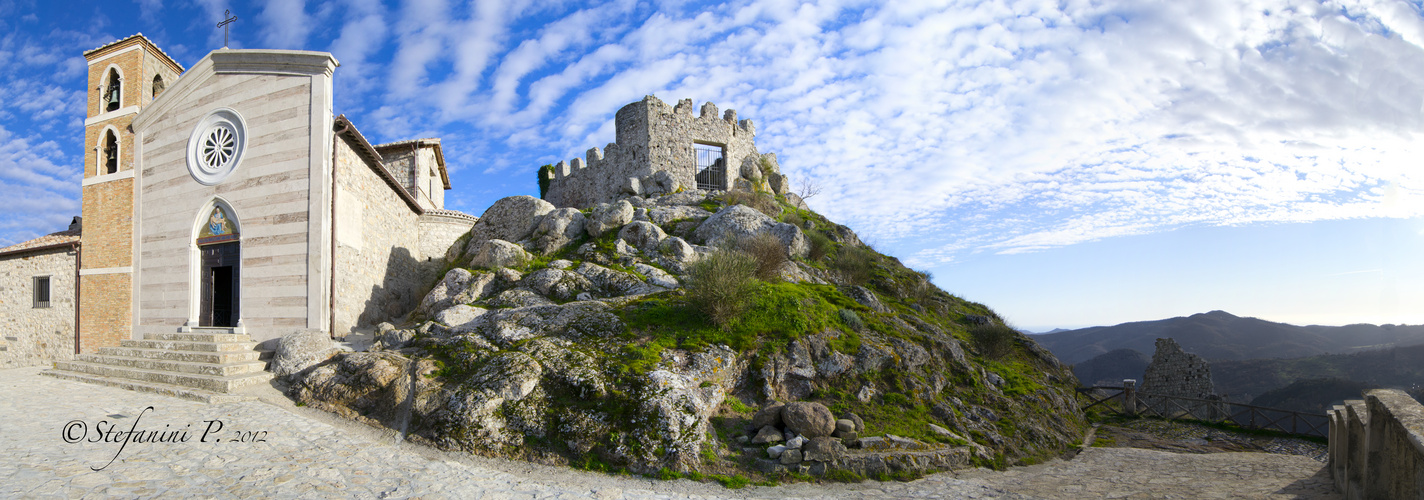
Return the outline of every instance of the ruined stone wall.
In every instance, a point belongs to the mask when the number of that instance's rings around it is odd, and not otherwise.
[[[0,368],[41,365],[57,360],[73,359],[75,349],[75,306],[76,249],[62,248],[0,257],[0,334]],[[34,307],[34,277],[48,276],[50,280],[50,301],[48,307]]]
[[[1185,352],[1172,338],[1158,338],[1156,342],[1156,349],[1151,363],[1146,369],[1141,389],[1144,393],[1202,399],[1211,398],[1215,394],[1208,363],[1199,356]]]
[[[726,189],[733,188],[744,170],[751,175],[751,169],[742,166],[757,166],[761,158],[754,144],[755,126],[751,120],[738,120],[735,110],[728,110],[719,117],[717,106],[709,102],[696,112],[690,99],[681,100],[675,108],[652,96],[647,96],[642,100],[623,107],[615,116],[616,141],[603,149],[593,148],[588,151],[584,160],[561,161],[554,167],[544,199],[558,207],[584,208],[600,203],[614,201],[622,194],[646,196],[697,188],[696,175],[697,167],[693,144],[722,146],[725,165],[723,178],[715,180]],[[667,172],[667,176],[655,178],[654,173]]]

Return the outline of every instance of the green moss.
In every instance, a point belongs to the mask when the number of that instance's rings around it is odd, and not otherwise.
[[[737,396],[730,395],[723,400],[734,411],[738,413],[752,413],[756,411],[756,408],[747,405],[740,400]]]
[[[630,304],[619,311],[621,317],[635,333],[673,340],[673,345],[684,348],[697,348],[720,343],[742,352],[763,347],[780,347],[793,340],[839,323],[835,313],[839,310],[837,303],[848,301],[834,286],[790,283],[772,284],[757,282],[751,306],[741,316],[729,322],[726,329],[718,328],[689,304],[685,298],[669,295],[654,296]]]
[[[740,474],[736,474],[731,476],[717,475],[712,475],[711,478],[717,481],[725,487],[729,489],[740,489],[750,485],[750,480],[746,477]],[[758,485],[765,485],[774,486],[776,483],[763,484],[759,481]]]
[[[1045,388],[1026,374],[1040,371],[1022,362],[1016,361],[1001,362],[997,361],[985,361],[983,364],[985,368],[997,374],[1005,380],[1004,384],[1000,388],[1007,396],[1022,396]]]
[[[824,477],[829,480],[848,483],[859,483],[865,481],[865,477],[850,471],[842,469],[835,469],[826,472]]]
[[[661,480],[673,480],[678,479],[683,476],[677,472],[665,467],[654,474],[654,477]]]

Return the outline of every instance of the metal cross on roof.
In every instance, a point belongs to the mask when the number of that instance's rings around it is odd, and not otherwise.
[[[229,9],[225,9],[224,16],[226,19],[216,24],[216,26],[224,29],[224,48],[228,48],[228,40],[229,30],[228,25],[237,20],[237,16],[232,16]]]

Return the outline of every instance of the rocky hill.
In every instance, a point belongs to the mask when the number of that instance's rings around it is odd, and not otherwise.
[[[1251,401],[1265,396],[1271,391],[1282,390],[1264,401],[1292,401],[1296,406],[1319,407],[1342,398],[1341,391],[1330,388],[1346,386],[1345,382],[1369,388],[1384,387],[1406,389],[1424,386],[1424,344],[1346,354],[1335,354],[1292,359],[1260,359],[1213,362],[1211,368],[1216,391],[1234,401]],[[1299,382],[1302,384],[1288,390],[1283,389]],[[1314,378],[1315,382],[1303,383]]]
[[[497,201],[448,255],[455,263],[402,325],[381,324],[378,342],[369,351],[343,353],[285,377],[291,396],[301,402],[400,431],[413,441],[485,455],[649,474],[732,477],[813,473],[842,477],[887,477],[961,464],[1031,462],[1058,454],[1083,435],[1085,421],[1074,398],[1072,373],[1044,348],[1009,328],[987,307],[947,294],[919,273],[861,243],[851,230],[771,193],[736,191],[726,193],[684,192],[649,198],[632,197],[584,210],[559,208],[527,195]]]
[[[1186,350],[1202,356],[1210,361],[1264,358],[1293,358],[1419,344],[1424,343],[1424,325],[1394,325],[1298,326],[1235,316],[1222,310],[1155,321],[1134,322],[1104,327],[1096,327],[1032,336],[1035,340],[1052,351],[1065,363],[1076,364],[1113,350],[1126,348],[1146,353],[1153,352],[1156,338],[1172,337]]]

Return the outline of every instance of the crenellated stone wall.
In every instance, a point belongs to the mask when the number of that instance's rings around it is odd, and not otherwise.
[[[717,106],[708,102],[695,111],[692,99],[683,99],[673,107],[653,96],[646,96],[643,100],[626,105],[615,116],[616,143],[588,150],[585,158],[559,162],[551,171],[540,171],[541,180],[549,185],[542,198],[558,207],[582,208],[613,201],[624,195],[650,196],[698,189],[697,164],[694,143],[722,148],[724,167],[719,177],[702,179],[718,190],[754,187],[785,194],[788,183],[780,173],[774,155],[760,155],[754,143],[755,125],[750,119],[738,120],[736,112],[729,109],[720,115]]]
[[[1348,500],[1399,499],[1424,499],[1424,407],[1403,391],[1392,389],[1377,389],[1365,392],[1363,400],[1351,400],[1330,409],[1329,450],[1329,470],[1337,488]]]
[[[1152,362],[1145,371],[1141,391],[1145,393],[1201,399],[1209,399],[1215,394],[1208,363],[1199,356],[1185,352],[1172,338],[1158,338]]]

